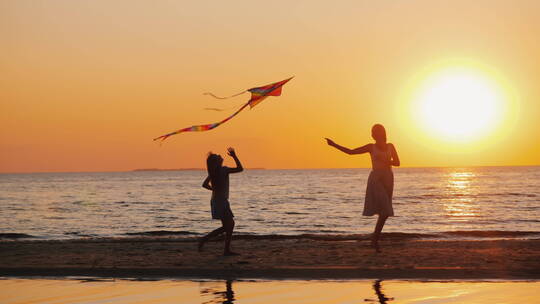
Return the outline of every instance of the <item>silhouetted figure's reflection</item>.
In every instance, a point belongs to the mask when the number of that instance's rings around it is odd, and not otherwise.
[[[214,297],[215,298],[208,301],[203,302],[203,304],[233,304],[235,299],[234,297],[234,293],[232,287],[232,280],[228,280],[224,283],[226,283],[226,289],[225,291],[221,291],[217,289],[213,288],[205,288],[201,289],[201,295],[209,295]]]
[[[389,298],[385,296],[382,290],[382,286],[381,284],[382,280],[375,280],[373,284],[373,288],[380,304],[386,304],[388,300],[389,301],[393,301],[395,299],[393,298]],[[364,300],[374,302],[378,300],[366,299]]]

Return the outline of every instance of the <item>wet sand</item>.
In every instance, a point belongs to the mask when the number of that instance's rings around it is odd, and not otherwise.
[[[38,303],[168,303],[206,303],[255,303],[259,304],[272,303],[326,303],[487,303],[537,303],[537,293],[540,282],[509,281],[499,282],[412,281],[307,281],[204,281],[200,282],[167,280],[149,281],[117,280],[74,280],[10,279],[0,281],[0,302],[7,304]]]
[[[221,257],[223,243],[219,241],[209,242],[201,253],[197,252],[195,239],[165,238],[150,237],[146,238],[66,240],[62,241],[0,241],[0,276],[89,276],[112,277],[161,277],[229,279],[249,278],[288,279],[365,279],[369,278],[394,279],[540,279],[540,240],[413,240],[391,239],[382,241],[382,253],[375,253],[369,246],[369,240],[345,241],[339,239],[300,237],[267,238],[263,237],[246,237],[233,240],[233,250],[240,252],[241,256]]]

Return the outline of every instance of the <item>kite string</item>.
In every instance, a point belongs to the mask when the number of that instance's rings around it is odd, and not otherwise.
[[[210,92],[206,92],[202,94],[204,95],[209,95],[217,99],[227,99],[241,95],[249,91],[247,90],[230,96],[225,97],[221,97],[217,96]],[[229,110],[234,108],[236,107],[222,108],[206,107],[208,108],[204,108],[204,110],[216,111],[220,112],[225,110]]]
[[[217,96],[210,92],[206,92],[202,94],[204,95],[209,95],[217,99],[226,99],[238,96],[243,94],[249,91],[247,91],[247,90],[230,96],[225,97],[221,97]]]
[[[207,108],[203,108],[203,110],[212,111],[220,112],[222,111],[234,109],[235,107],[224,108],[220,108],[206,107]]]

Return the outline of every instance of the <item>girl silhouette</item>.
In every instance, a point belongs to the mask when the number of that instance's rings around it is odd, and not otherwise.
[[[380,249],[378,242],[384,225],[387,218],[394,215],[392,204],[392,199],[394,179],[392,170],[392,166],[400,166],[400,161],[396,150],[393,144],[387,142],[386,132],[384,127],[380,124],[375,124],[372,128],[371,133],[375,143],[371,143],[355,149],[349,149],[337,144],[330,139],[326,138],[328,145],[332,146],[341,151],[350,155],[357,154],[370,153],[372,164],[372,169],[368,179],[363,214],[365,216],[379,215],[371,241],[372,247],[379,253]]]
[[[211,210],[212,218],[221,220],[222,226],[214,230],[203,237],[199,241],[198,250],[201,251],[206,241],[225,232],[226,233],[224,251],[224,256],[239,255],[230,250],[230,245],[233,231],[235,224],[234,217],[228,200],[229,194],[229,174],[234,173],[242,172],[243,168],[233,148],[228,148],[228,155],[232,157],[236,164],[236,168],[231,168],[223,166],[223,158],[217,154],[209,153],[207,159],[207,166],[208,176],[203,182],[202,187],[212,191],[211,204]]]

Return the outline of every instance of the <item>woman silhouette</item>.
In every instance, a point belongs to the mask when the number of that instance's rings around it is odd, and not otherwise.
[[[355,149],[349,149],[337,144],[330,139],[326,138],[328,145],[332,146],[341,151],[350,155],[356,154],[371,153],[372,169],[369,176],[366,191],[363,215],[366,216],[379,215],[371,241],[372,246],[377,252],[381,252],[378,242],[384,225],[387,218],[394,215],[392,204],[392,198],[394,179],[393,177],[392,166],[400,166],[400,161],[396,150],[393,144],[385,142],[387,141],[385,128],[380,124],[376,124],[372,127],[371,134],[376,143],[371,143]]]

